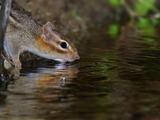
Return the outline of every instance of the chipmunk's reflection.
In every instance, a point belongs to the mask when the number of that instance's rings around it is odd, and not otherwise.
[[[59,107],[59,103],[49,102],[50,101],[55,101],[62,98],[68,96],[63,92],[67,89],[69,89],[67,85],[74,81],[77,76],[78,70],[76,66],[75,65],[65,64],[57,64],[53,66],[49,65],[44,67],[34,68],[28,68],[30,69],[23,67],[23,68],[19,77],[15,80],[15,84],[11,84],[8,86],[9,96],[7,100],[8,101],[2,100],[5,101],[6,105],[7,106],[3,107],[5,109],[0,109],[0,115],[4,113],[7,113],[4,115],[16,116],[23,115],[30,116],[34,115],[33,116],[37,115],[38,116],[42,114],[46,116],[46,112],[43,113],[44,109],[47,111],[52,111],[56,108],[60,109]],[[62,105],[62,106],[65,110],[66,106],[67,105],[63,104]],[[16,108],[18,105],[18,110],[14,111],[12,109]],[[0,95],[0,99],[4,98]]]
[[[77,77],[78,70],[76,66],[72,65],[68,65],[64,63],[61,63],[56,65],[52,68],[39,68],[37,71],[38,74],[36,76],[36,82],[39,83],[37,84],[41,86],[41,85],[43,86],[48,85],[46,86],[50,85],[59,86],[59,85],[64,86],[66,82],[68,82],[73,79]]]
[[[23,77],[23,79],[27,78],[23,76],[23,75],[28,76],[29,76],[29,78],[35,79],[36,83],[41,86],[42,85],[49,85],[51,84],[55,86],[61,84],[63,87],[67,81],[72,79],[76,77],[77,77],[78,70],[76,66],[74,65],[70,65],[66,63],[59,63],[52,67],[51,66],[44,68],[38,68],[34,70],[31,70],[33,71],[28,73],[28,68],[27,71],[24,71],[22,70],[22,76],[20,76],[20,70],[13,67],[8,68],[8,74],[9,72],[10,76],[14,76],[15,79],[22,79]],[[27,81],[30,82],[32,81]]]

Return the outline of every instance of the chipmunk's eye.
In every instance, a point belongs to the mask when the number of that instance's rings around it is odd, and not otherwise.
[[[65,42],[61,42],[60,45],[63,49],[67,49],[67,43]]]

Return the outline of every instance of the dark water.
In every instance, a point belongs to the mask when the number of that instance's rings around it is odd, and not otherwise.
[[[34,68],[30,68],[24,67],[18,80],[16,80],[14,84],[10,84],[7,92],[0,94],[1,101],[0,108],[0,119],[5,120],[55,120],[121,120],[160,120],[160,51],[159,42],[155,40],[152,44],[146,43],[135,35],[134,37],[129,37],[125,36],[127,30],[132,28],[126,28],[118,38],[114,39],[105,34],[99,33],[95,31],[85,38],[78,46],[80,53],[81,59],[73,63],[61,64],[47,63]]]

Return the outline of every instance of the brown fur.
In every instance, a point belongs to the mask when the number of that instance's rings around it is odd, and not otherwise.
[[[78,56],[77,50],[71,41],[69,40],[63,35],[59,33],[51,27],[53,27],[53,25],[49,22],[48,22],[44,25],[43,26],[39,24],[29,15],[22,8],[16,9],[13,7],[9,21],[8,28],[7,26],[6,40],[4,44],[5,52],[6,52],[8,57],[11,58],[16,68],[21,68],[21,63],[19,59],[20,54],[24,52],[25,51],[29,51],[43,57],[50,59],[64,61],[73,61],[77,59],[79,59],[79,54]],[[61,41],[65,41],[68,45],[66,49],[63,49],[60,45]]]
[[[67,53],[67,51],[63,51],[63,50],[57,48],[57,47],[50,44],[46,42],[45,43],[45,38],[42,36],[38,37],[36,37],[35,40],[35,44],[38,49],[39,47],[39,50],[44,52],[47,53],[55,51],[61,53],[62,54]]]

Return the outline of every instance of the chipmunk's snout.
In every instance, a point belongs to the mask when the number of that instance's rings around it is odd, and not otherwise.
[[[74,59],[79,60],[80,58],[80,56],[79,55]]]
[[[80,58],[80,57],[77,53],[74,58],[75,60],[79,60]]]
[[[78,60],[80,59],[80,55],[79,57],[78,53],[76,53],[71,57],[73,58],[69,61],[73,61]]]

